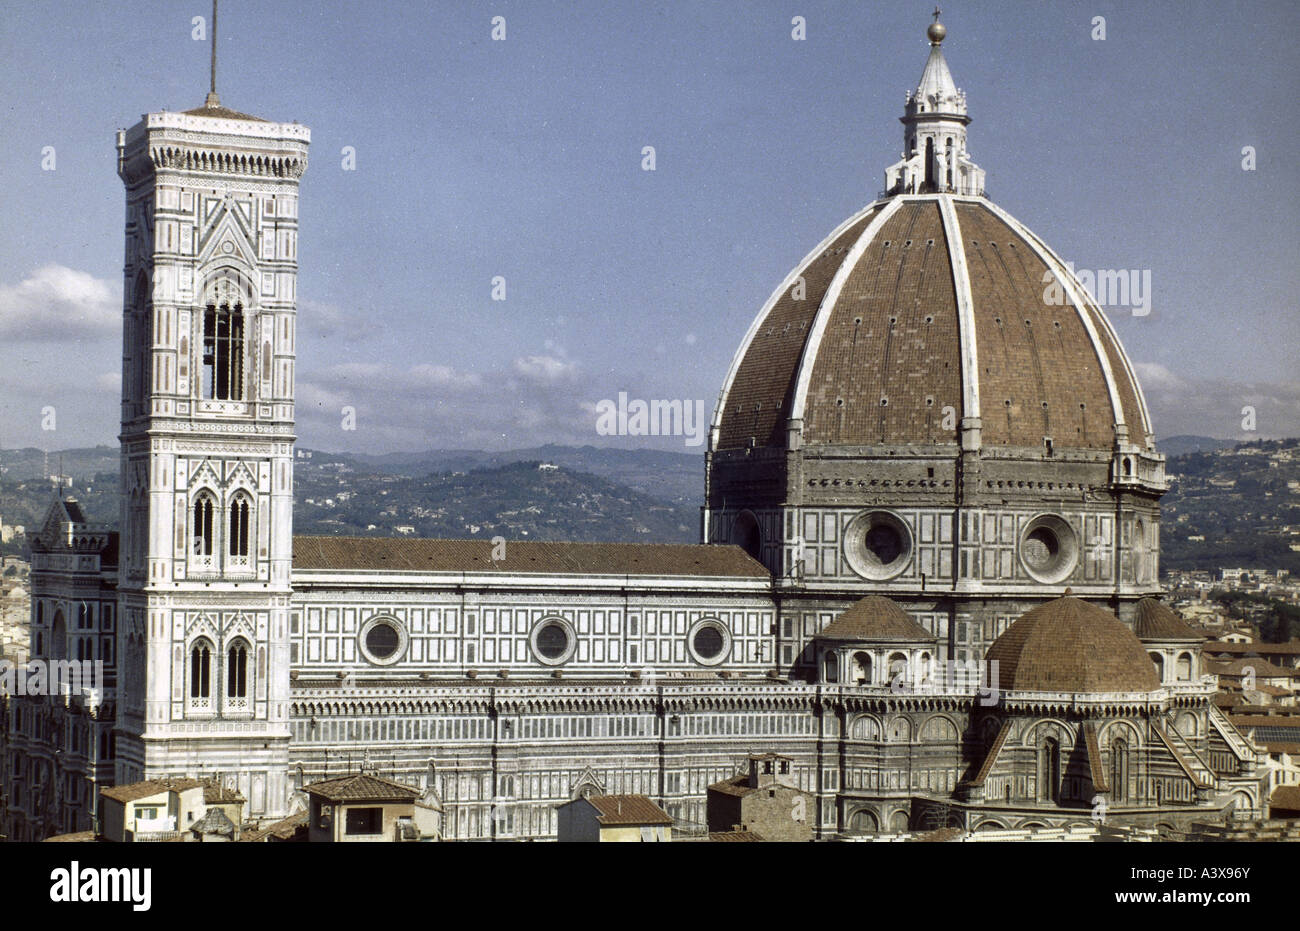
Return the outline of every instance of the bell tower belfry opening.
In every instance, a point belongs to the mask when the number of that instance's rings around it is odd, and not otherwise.
[[[288,623],[291,586],[298,187],[307,162],[310,131],[295,123],[271,122],[223,107],[217,95],[214,49],[211,87],[203,107],[183,112],[155,112],[117,136],[118,171],[126,190],[123,367],[121,424],[122,552],[119,583],[119,685],[117,783],[164,776],[216,779],[243,791],[253,817],[282,815],[288,803],[289,687]]]

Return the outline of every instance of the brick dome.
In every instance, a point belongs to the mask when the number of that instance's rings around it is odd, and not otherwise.
[[[1197,632],[1170,607],[1157,599],[1148,597],[1139,600],[1135,605],[1134,618],[1134,632],[1142,641],[1202,641],[1208,638],[1204,635]]]
[[[797,266],[768,301],[746,335],[726,379],[714,420],[714,449],[785,446],[790,427],[802,428],[801,446],[865,447],[891,444],[959,447],[963,421],[979,426],[979,446],[1042,449],[1048,437],[1057,449],[1113,450],[1118,438],[1141,449],[1155,450],[1149,418],[1133,369],[1106,317],[1062,263],[1033,233],[981,195],[900,194],[872,203],[843,223]]]
[[[1152,661],[1137,636],[1110,612],[1069,595],[1054,600],[1026,612],[992,643],[985,660],[997,663],[997,687],[1003,691],[1040,691],[1086,693],[1154,691],[1161,686]]]

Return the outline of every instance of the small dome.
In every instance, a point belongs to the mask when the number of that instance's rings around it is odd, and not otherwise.
[[[1154,666],[1137,636],[1109,611],[1067,595],[1026,612],[993,643],[985,660],[998,663],[996,685],[999,690],[1089,693],[1154,691],[1161,687]]]
[[[824,639],[848,641],[880,641],[933,642],[937,638],[922,627],[905,611],[889,598],[871,594],[863,598],[832,621],[818,636]]]
[[[1201,641],[1208,638],[1194,630],[1175,612],[1169,607],[1155,598],[1147,597],[1139,600],[1135,606],[1134,623],[1134,632],[1141,640],[1176,641]]]

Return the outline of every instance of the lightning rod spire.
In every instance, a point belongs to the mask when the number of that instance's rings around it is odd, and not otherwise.
[[[205,102],[205,107],[219,107],[220,103],[216,90],[217,46],[217,28],[218,0],[213,0],[212,4],[211,27],[210,89]]]

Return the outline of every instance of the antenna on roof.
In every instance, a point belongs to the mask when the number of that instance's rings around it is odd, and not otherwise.
[[[219,98],[216,91],[217,32],[218,2],[213,0],[212,4],[211,27],[210,89],[205,102],[205,107],[214,108],[220,105]]]

